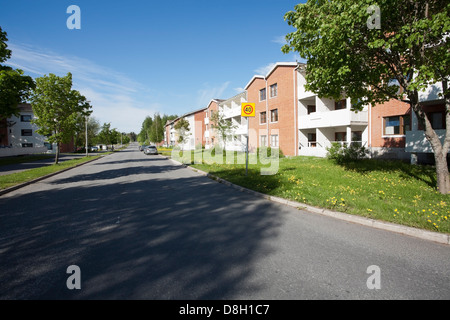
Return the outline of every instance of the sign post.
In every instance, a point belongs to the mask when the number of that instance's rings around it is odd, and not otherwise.
[[[242,103],[241,106],[241,117],[246,117],[247,119],[247,130],[246,149],[246,172],[245,174],[247,177],[248,173],[248,168],[249,148],[249,118],[251,117],[255,117],[255,104],[253,103]]]

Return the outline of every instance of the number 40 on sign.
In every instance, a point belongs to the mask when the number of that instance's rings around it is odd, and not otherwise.
[[[255,103],[242,103],[241,106],[241,116],[244,117],[255,117]]]

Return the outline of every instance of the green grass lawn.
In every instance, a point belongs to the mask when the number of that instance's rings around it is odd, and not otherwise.
[[[50,165],[38,168],[28,170],[21,172],[0,176],[0,190],[8,188],[16,185],[22,183],[36,179],[46,175],[60,171],[69,168],[74,167],[79,164],[98,158],[100,156],[91,156],[77,159],[70,160],[64,161],[56,165]]]
[[[212,174],[236,184],[259,192],[296,201],[310,205],[419,228],[442,232],[450,234],[450,199],[448,195],[443,195],[435,190],[436,176],[434,167],[428,166],[414,166],[397,161],[366,160],[341,166],[328,159],[309,157],[280,158],[278,174],[262,176],[260,170],[263,165],[259,164],[249,165],[249,174],[245,177],[245,165],[229,164],[194,164],[193,167]]]
[[[38,154],[34,155],[15,156],[0,158],[0,166],[15,164],[30,162],[47,159],[51,159],[55,157],[54,155],[46,154]]]

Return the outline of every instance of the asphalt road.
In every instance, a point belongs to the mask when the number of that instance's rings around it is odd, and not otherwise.
[[[450,299],[450,246],[435,243],[317,215],[258,198],[216,182],[159,156],[146,156],[133,146],[127,149],[0,197],[0,299],[189,299],[267,299],[271,300],[318,299]],[[68,290],[67,281],[72,275],[66,271],[71,264],[79,267],[81,289]],[[377,273],[367,273],[369,266],[378,266]],[[377,286],[369,289],[368,282]]]

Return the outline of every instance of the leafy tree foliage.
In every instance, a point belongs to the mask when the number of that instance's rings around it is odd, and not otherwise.
[[[232,124],[231,120],[227,119],[225,119],[223,113],[222,113],[218,111],[214,111],[216,112],[212,112],[211,119],[211,126],[218,134],[221,138],[222,141],[224,145],[224,149],[226,149],[226,146],[227,136],[233,132],[237,127],[237,126]]]
[[[182,145],[188,141],[190,135],[189,130],[190,132],[190,126],[189,121],[184,118],[180,118],[176,123],[174,127],[178,134],[178,140],[177,142]]]
[[[8,118],[14,115],[18,116],[19,112],[18,104],[25,102],[29,97],[31,91],[35,86],[34,80],[29,76],[25,76],[23,71],[19,69],[15,69],[0,64],[0,120]],[[3,31],[0,26],[0,63],[3,63],[11,57],[11,50],[7,49],[7,33]]]
[[[49,142],[57,144],[55,160],[56,165],[59,159],[59,150],[60,144],[69,142],[73,137],[76,131],[77,125],[77,119],[81,113],[84,117],[91,113],[90,109],[91,107],[84,97],[77,91],[72,89],[72,76],[69,72],[66,76],[61,77],[51,74],[36,79],[36,87],[31,97],[31,104],[36,117],[33,121],[39,128],[37,132],[42,135],[47,136]]]
[[[351,98],[354,110],[361,110],[364,105],[383,103],[391,99],[395,99],[408,102],[419,121],[425,129],[425,136],[432,146],[436,161],[437,183],[439,191],[446,194],[450,192],[450,181],[446,157],[450,146],[450,130],[448,130],[443,144],[434,130],[419,100],[419,92],[434,83],[442,83],[443,91],[441,98],[445,99],[447,128],[450,129],[450,93],[448,89],[450,58],[450,45],[449,41],[450,25],[450,3],[446,0],[377,0],[377,7],[372,0],[310,0],[305,4],[300,4],[295,7],[295,11],[288,12],[285,16],[286,21],[297,30],[285,36],[288,44],[283,47],[283,52],[296,51],[307,61],[306,74],[307,84],[305,88],[321,96],[339,100],[344,94]],[[378,25],[372,22],[379,19]]]

